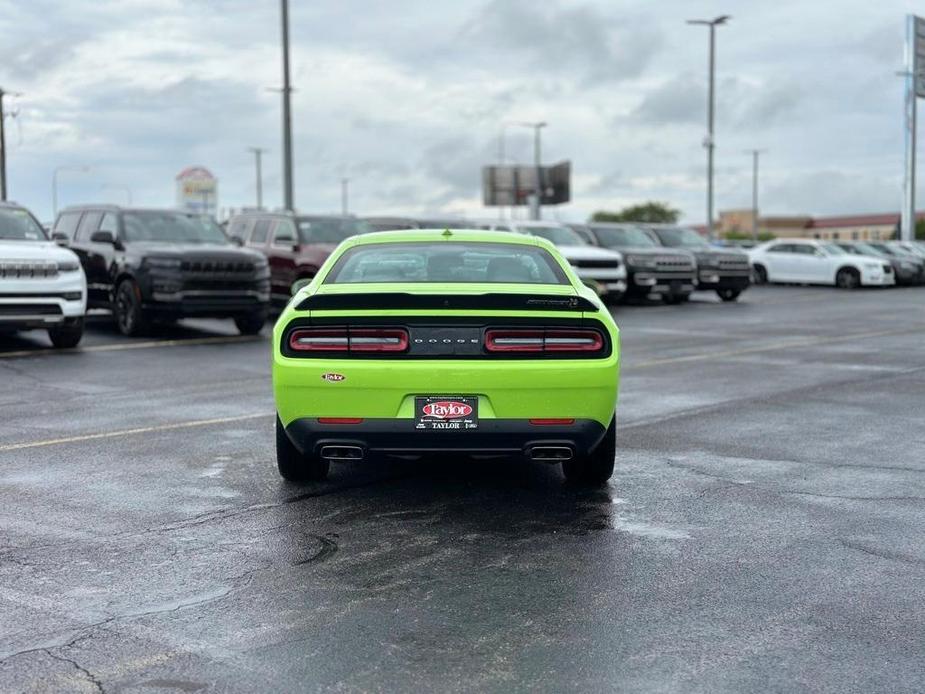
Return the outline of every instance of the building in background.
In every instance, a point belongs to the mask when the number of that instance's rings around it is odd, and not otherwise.
[[[757,226],[758,234],[771,234],[778,238],[806,238],[826,240],[857,241],[883,240],[895,238],[900,221],[900,213],[813,217],[804,215],[759,217]],[[751,209],[720,211],[717,227],[719,237],[724,237],[751,234],[753,214]],[[916,214],[917,220],[925,220],[925,212],[920,212]]]
[[[218,208],[217,187],[217,180],[209,170],[200,166],[191,166],[180,172],[176,177],[176,188],[177,206],[183,210],[215,216]]]

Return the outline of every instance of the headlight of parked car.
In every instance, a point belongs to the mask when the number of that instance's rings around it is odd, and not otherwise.
[[[145,259],[144,264],[151,269],[160,270],[175,270],[180,268],[181,264],[181,260],[177,258],[168,258],[150,257]]]
[[[70,272],[77,271],[80,267],[80,263],[75,260],[67,260],[63,261],[59,261],[57,264],[57,268],[59,272]]]

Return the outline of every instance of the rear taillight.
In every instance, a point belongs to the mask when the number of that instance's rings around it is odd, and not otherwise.
[[[603,336],[597,331],[586,329],[565,330],[559,329],[490,329],[486,331],[485,344],[486,350],[490,352],[526,353],[543,352],[600,352],[604,346]]]
[[[407,350],[409,341],[407,331],[402,328],[343,328],[301,328],[293,330],[289,337],[289,346],[292,350],[302,352],[403,352]]]
[[[561,426],[574,424],[575,420],[574,418],[541,418],[537,419],[529,419],[529,424],[537,426]]]

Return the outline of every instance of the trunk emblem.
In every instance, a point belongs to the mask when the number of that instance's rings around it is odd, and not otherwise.
[[[322,380],[333,382],[339,382],[345,380],[345,376],[341,374],[337,373],[326,373],[321,376]]]
[[[423,407],[423,415],[440,419],[465,417],[471,414],[473,410],[471,406],[465,403],[456,401],[438,401],[440,402],[429,403]]]

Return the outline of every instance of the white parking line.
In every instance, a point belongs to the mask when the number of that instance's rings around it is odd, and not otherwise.
[[[194,345],[251,342],[263,339],[259,336],[221,336],[201,338],[161,340],[153,340],[142,342],[131,342],[94,345],[69,349],[44,348],[33,350],[22,350],[10,352],[0,353],[0,358],[39,356],[50,354],[60,354],[116,351],[165,347],[174,347]]]
[[[29,442],[0,445],[0,452],[18,450],[77,442],[122,437],[140,434],[190,428],[252,420],[272,416],[272,413],[256,413],[246,415],[180,422],[108,432],[80,435]]]

